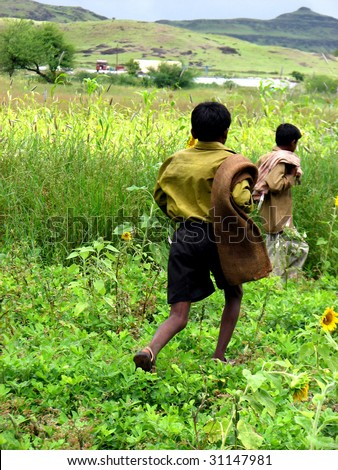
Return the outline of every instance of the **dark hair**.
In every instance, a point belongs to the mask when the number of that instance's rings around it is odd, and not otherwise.
[[[283,123],[285,124],[281,124],[277,127],[275,139],[278,146],[282,145],[286,146],[291,144],[294,141],[298,141],[302,136],[300,131],[297,127],[293,125],[288,123]]]
[[[218,140],[230,126],[231,122],[231,116],[229,111],[223,104],[216,102],[204,102],[197,105],[193,110],[191,116],[191,120],[192,130],[194,134],[194,137],[201,141],[209,142]]]

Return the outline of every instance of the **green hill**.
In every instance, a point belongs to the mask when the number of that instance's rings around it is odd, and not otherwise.
[[[262,20],[239,18],[241,19],[227,19],[211,20],[201,19],[185,21],[176,21],[160,20],[158,23],[174,26],[191,30],[195,32],[210,34],[223,34],[254,43],[262,45],[274,45],[309,51],[324,52],[332,52],[338,49],[338,20],[332,17],[319,14],[314,12],[308,8],[303,7],[294,12],[281,15],[274,19],[270,20]]]
[[[254,74],[265,75],[289,75],[295,70],[308,75],[315,74],[338,75],[338,60],[334,56],[308,52],[288,48],[273,46],[262,46],[224,35],[198,33],[183,28],[178,31],[177,27],[162,24],[128,20],[108,20],[99,23],[95,22],[79,22],[60,25],[65,34],[66,39],[76,47],[77,67],[94,68],[97,59],[106,59],[113,68],[117,64],[125,64],[131,59],[180,60],[183,65],[191,67],[203,74],[207,65],[209,69],[209,74],[217,74],[230,76]]]
[[[171,23],[105,19],[81,8],[48,6],[29,0],[12,1],[0,0],[0,16],[21,17],[44,21],[59,22],[59,26],[65,35],[65,39],[76,48],[76,68],[95,69],[96,59],[106,59],[111,67],[126,64],[130,59],[139,60],[145,59],[154,60],[179,60],[185,66],[189,66],[200,74],[204,74],[208,67],[209,75],[236,76],[258,75],[263,76],[289,76],[294,70],[306,75],[315,74],[338,75],[338,59],[331,54],[325,54],[272,45],[258,45],[253,42],[226,35],[214,28],[212,32],[204,32],[202,26],[212,20],[198,20],[200,30],[193,31],[188,28],[178,28]],[[0,30],[7,20],[0,18]],[[219,25],[226,20],[218,20]],[[298,15],[302,16],[300,9]],[[312,14],[316,17],[322,15]]]
[[[88,10],[78,7],[69,7],[49,5],[42,4],[31,0],[0,0],[0,17],[5,17],[25,19],[30,19],[38,21],[43,21],[64,23],[80,21],[98,21],[108,19],[105,17],[94,13]]]
[[[156,23],[187,29],[196,32],[209,35],[213,34],[229,36],[261,45],[273,45],[302,50],[316,52],[332,53],[338,49],[338,20],[332,17],[319,14],[308,8],[303,7],[294,12],[283,14],[272,20],[263,20],[243,18],[233,19],[220,19],[208,20],[204,19],[173,21],[163,19]],[[107,20],[108,18],[79,7],[69,7],[49,5],[30,0],[0,0],[0,17],[24,18],[39,21],[46,21],[64,23]]]

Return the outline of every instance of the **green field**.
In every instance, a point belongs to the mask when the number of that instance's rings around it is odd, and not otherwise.
[[[337,387],[337,312],[337,234],[337,98],[335,94],[304,93],[302,88],[289,91],[268,87],[257,90],[228,89],[220,87],[176,91],[106,86],[90,94],[84,83],[50,86],[15,75],[13,82],[3,77],[0,114],[1,129],[0,166],[0,317],[1,324],[0,391],[0,449],[41,449],[180,450],[227,449],[338,450]],[[298,150],[304,173],[303,184],[294,189],[294,222],[301,233],[305,233],[311,250],[301,279],[284,283],[276,276],[245,284],[241,315],[227,355],[237,361],[234,367],[211,361],[223,303],[221,291],[193,306],[189,324],[158,356],[155,375],[134,369],[133,354],[150,339],[157,326],[167,317],[166,288],[167,237],[173,229],[153,201],[152,193],[159,165],[173,152],[187,145],[190,134],[190,111],[201,100],[219,100],[228,106],[233,119],[226,145],[254,161],[274,145],[274,133],[279,122],[293,122],[303,133]],[[322,316],[331,314],[330,329],[322,327]],[[132,234],[128,241],[122,238],[124,232]]]

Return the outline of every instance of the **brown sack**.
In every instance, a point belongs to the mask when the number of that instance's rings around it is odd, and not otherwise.
[[[264,240],[258,227],[250,217],[235,203],[231,194],[236,184],[244,180],[248,180],[252,191],[257,179],[258,171],[256,166],[247,158],[238,154],[228,156],[216,172],[212,188],[211,200],[213,223],[216,241],[221,264],[225,277],[230,285],[236,285],[266,277],[272,269]]]

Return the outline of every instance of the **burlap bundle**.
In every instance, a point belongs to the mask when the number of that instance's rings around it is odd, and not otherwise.
[[[223,272],[230,285],[236,285],[266,277],[272,269],[266,246],[259,228],[251,218],[233,201],[232,192],[236,184],[244,180],[248,180],[252,191],[257,180],[258,172],[257,167],[247,158],[237,153],[226,158],[217,171],[213,183],[211,197],[211,212],[218,251]]]

